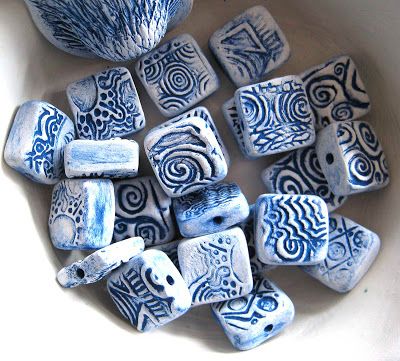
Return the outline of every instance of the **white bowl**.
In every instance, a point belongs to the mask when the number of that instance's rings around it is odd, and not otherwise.
[[[399,64],[400,2],[393,0],[300,0],[276,0],[264,1],[242,0],[197,0],[190,18],[166,38],[188,31],[196,38],[222,79],[222,89],[204,103],[212,112],[232,155],[233,163],[228,179],[239,183],[251,202],[265,190],[260,177],[261,170],[278,157],[269,157],[250,162],[242,157],[222,117],[221,106],[236,90],[216,63],[207,47],[208,37],[220,26],[247,8],[256,4],[265,4],[286,33],[292,49],[291,60],[270,76],[296,74],[335,55],[345,53],[351,55],[358,65],[372,100],[373,110],[365,119],[373,124],[384,146],[391,171],[391,186],[381,191],[354,196],[338,211],[381,235],[382,248],[377,260],[368,273],[354,290],[345,295],[336,294],[294,267],[279,269],[271,273],[271,277],[292,299],[296,308],[295,322],[280,335],[252,351],[236,353],[212,317],[207,306],[194,309],[180,319],[153,333],[140,335],[119,315],[104,289],[104,283],[72,290],[61,289],[55,281],[56,272],[62,266],[82,255],[54,250],[48,238],[47,225],[51,188],[32,183],[9,168],[2,158],[1,175],[1,276],[3,280],[0,323],[3,331],[0,351],[1,359],[71,359],[75,357],[93,359],[173,358],[240,359],[259,356],[264,359],[351,360],[400,360],[400,244],[399,239],[400,179],[399,150],[400,126],[398,112],[400,88]],[[22,1],[2,0],[0,4],[0,48],[1,150],[4,145],[16,108],[28,99],[44,99],[69,112],[65,92],[66,84],[113,64],[100,60],[87,60],[65,54],[48,43],[35,28]],[[164,120],[136,79],[148,122],[148,129]],[[150,168],[142,153],[141,174],[150,174]],[[134,138],[142,141],[145,131]],[[133,70],[133,62],[127,66]]]

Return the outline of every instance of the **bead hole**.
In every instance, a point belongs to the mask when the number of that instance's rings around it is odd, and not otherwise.
[[[214,224],[219,225],[221,225],[222,224],[224,220],[223,217],[219,216],[215,217],[213,219]]]
[[[334,161],[334,157],[332,153],[328,153],[326,156],[326,161],[330,166]]]
[[[273,328],[273,326],[274,325],[270,324],[266,326],[264,330],[266,332],[271,332]]]
[[[83,269],[79,268],[76,269],[76,274],[78,278],[83,279],[85,277],[85,273]]]

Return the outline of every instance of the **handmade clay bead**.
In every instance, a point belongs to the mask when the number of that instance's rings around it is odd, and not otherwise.
[[[115,139],[98,141],[94,140],[74,140],[65,147],[64,160],[66,177],[70,178],[79,177],[94,177],[117,178],[127,178],[134,177],[138,174],[139,160],[139,146],[135,141],[131,140],[117,138]]]
[[[166,254],[157,250],[146,250],[131,261],[112,273],[108,280],[108,290],[114,302],[124,317],[128,319],[139,331],[146,332],[166,324],[171,321],[182,315],[190,308],[191,300],[190,294],[186,285],[181,275]]]
[[[200,118],[204,121],[204,125],[206,128],[210,128],[213,132],[220,146],[228,166],[230,165],[230,156],[221,136],[210,113],[206,107],[201,106],[193,109],[183,114],[165,122],[158,126],[152,129],[151,131],[168,126],[172,124],[176,125],[181,122],[194,117]]]
[[[319,132],[316,147],[317,156],[323,172],[333,193],[339,196],[344,196],[357,193],[376,190],[384,187],[389,184],[389,174],[385,154],[374,130],[367,122],[361,121],[345,121],[347,122],[332,123]]]
[[[71,288],[86,284],[94,283],[101,280],[113,270],[119,267],[121,264],[129,261],[144,250],[144,240],[140,237],[136,237],[117,243],[108,246],[91,254],[84,259],[76,262],[60,270],[57,275],[57,279],[61,286],[68,288]]]
[[[277,267],[273,265],[268,265],[264,263],[259,260],[256,251],[254,241],[254,204],[249,207],[250,210],[249,215],[243,222],[238,225],[244,232],[247,243],[250,260],[250,264],[252,273],[254,275],[258,274],[262,272],[267,272],[272,270]]]
[[[283,64],[290,57],[290,50],[289,45],[282,31],[266,8],[262,6],[256,6],[249,9],[237,17],[215,32],[210,39],[209,45],[214,54],[219,62],[236,86],[240,87],[261,81],[266,75]]]
[[[221,149],[214,134],[210,128],[204,126],[204,121],[200,118],[197,117],[183,120],[177,124],[172,124],[168,126],[156,129],[148,133],[144,141],[144,146],[147,156],[160,183],[166,193],[171,197],[179,197],[205,187],[222,180],[227,174],[227,164]]]
[[[328,211],[332,211],[343,205],[348,197],[335,195],[330,189],[327,181],[323,173],[315,151],[315,146],[310,147],[304,148],[292,152],[263,171],[262,176],[263,181],[269,193],[286,194],[296,194],[315,195],[320,197],[327,203]]]
[[[113,61],[127,61],[138,57],[152,49],[159,43],[167,31],[176,26],[187,17],[192,8],[193,0],[139,0],[121,1],[89,0],[82,1],[62,0],[25,0],[35,23],[44,36],[55,46],[71,54],[86,57],[98,57]]]
[[[243,296],[251,292],[253,285],[248,251],[245,237],[243,231],[237,227],[221,232],[196,238],[183,240],[178,246],[178,256],[181,272],[192,296],[192,306],[204,304],[218,302]]]
[[[214,315],[234,347],[240,350],[248,350],[256,347],[267,340],[283,331],[294,319],[295,311],[293,303],[284,292],[266,278],[260,277],[254,278],[254,287],[250,294],[237,299],[212,304],[211,308]]]
[[[167,243],[158,245],[150,248],[148,249],[155,249],[164,252],[170,259],[179,271],[180,271],[179,261],[178,259],[177,248],[181,240],[171,242]]]
[[[217,75],[206,58],[196,41],[189,34],[183,34],[173,39],[141,58],[136,65],[136,71],[144,86],[155,103],[163,115],[170,117],[176,116],[189,109],[216,91],[220,85]]]
[[[305,93],[303,83],[298,76],[288,76],[282,78],[278,78],[265,82],[238,89],[235,94],[235,100],[238,110],[239,117],[242,119],[244,140],[249,155],[253,157],[261,156],[283,152],[311,145],[315,142],[315,133],[312,115],[307,97]]]
[[[122,180],[114,183],[116,208],[114,230],[114,239],[118,241],[135,236],[139,236],[144,239],[146,246],[150,246],[169,242],[175,238],[176,231],[175,221],[173,216],[171,199],[165,193],[160,186],[155,177],[142,177],[130,180]]]
[[[233,183],[218,183],[199,190],[173,200],[174,211],[181,235],[185,237],[196,237],[221,231],[226,229],[241,222],[249,216],[249,206],[245,197],[238,186]]]
[[[110,244],[112,239],[115,210],[114,192],[111,180],[91,179],[77,179],[75,180],[64,180],[58,183],[54,188],[52,197],[51,208],[49,219],[49,227],[50,237],[54,246],[60,249],[71,250],[76,249],[81,250],[100,249]]]
[[[328,250],[328,240],[329,224],[327,207],[324,201],[320,198],[316,196],[304,195],[282,195],[266,194],[260,196],[257,201],[255,209],[255,241],[256,251],[259,259],[266,264],[287,265],[301,265],[318,264],[326,258]]]
[[[35,182],[46,184],[56,184],[62,177],[64,172],[63,155],[65,146],[76,137],[73,122],[61,111],[49,103],[38,101],[30,101],[23,104],[19,109],[16,115],[5,146],[4,153],[4,158],[8,165]]]
[[[302,78],[315,120],[315,125],[317,129],[324,127],[333,122],[349,120],[354,120],[367,114],[370,110],[370,100],[355,64],[349,56],[341,56],[330,60],[323,64],[314,67],[302,73],[300,76]]]
[[[374,261],[378,254],[380,247],[380,239],[376,234],[351,220],[336,214],[331,214],[330,219],[329,248],[327,257],[324,261],[317,265],[301,267],[304,271],[324,284],[337,292],[347,292],[354,288],[366,273]]]
[[[123,137],[137,132],[145,127],[145,118],[135,85],[128,69],[120,67],[107,70],[75,82],[69,85],[67,89],[67,94],[70,106],[74,115],[78,137],[82,139],[105,140],[117,137]]]

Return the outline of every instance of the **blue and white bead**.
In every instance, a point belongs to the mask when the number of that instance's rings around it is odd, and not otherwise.
[[[247,85],[261,81],[269,73],[283,64],[290,57],[290,48],[285,36],[280,28],[266,8],[262,6],[256,6],[247,10],[243,13],[235,18],[213,34],[209,42],[210,47],[217,59],[235,85],[239,87]]]
[[[269,193],[286,194],[294,194],[315,195],[320,197],[326,202],[329,212],[338,208],[344,204],[348,197],[335,195],[331,190],[323,173],[315,151],[315,147],[312,146],[294,151],[270,166],[263,171],[262,176],[263,181]]]
[[[380,189],[388,185],[390,181],[388,167],[385,154],[378,138],[375,132],[369,123],[362,121],[344,121],[330,124],[319,132],[316,144],[316,151],[322,170],[333,193],[339,196],[343,196]]]
[[[152,246],[169,242],[174,239],[177,233],[172,208],[171,198],[168,197],[160,186],[155,177],[142,177],[130,180],[122,180],[114,183],[116,210],[115,214],[114,233],[114,240],[119,241],[131,237],[139,236],[143,238],[146,246]]]
[[[207,187],[178,198],[174,198],[173,203],[174,211],[179,229],[182,236],[187,237],[195,237],[222,231],[241,222],[247,218],[249,214],[249,206],[247,201],[240,188],[235,183],[218,183]]]
[[[324,261],[317,265],[301,267],[304,271],[335,291],[344,293],[349,291],[355,287],[366,273],[373,263],[377,256],[380,248],[380,240],[378,235],[349,219],[333,213],[330,217],[330,227],[328,256]]]
[[[107,70],[75,82],[69,85],[67,89],[67,94],[70,106],[75,120],[78,138],[82,139],[103,140],[127,136],[137,132],[145,127],[145,118],[136,88],[129,70],[125,68],[120,67]]]
[[[142,332],[146,332],[152,330],[168,323],[182,315],[190,308],[191,302],[190,294],[184,280],[176,268],[166,254],[157,250],[146,250],[131,261],[112,273],[108,280],[107,284],[109,293],[112,299],[124,317],[128,319],[132,325]]]
[[[61,286],[67,288],[71,288],[87,284],[98,282],[123,263],[129,262],[134,257],[144,251],[144,242],[142,238],[138,237],[128,239],[122,242],[116,243],[108,246],[91,254],[84,259],[76,262],[60,270],[57,275],[57,279]]]
[[[248,251],[245,237],[243,231],[237,227],[225,231],[196,238],[182,240],[178,247],[178,256],[181,273],[188,287],[192,297],[192,305],[194,306],[222,301],[237,298],[245,295],[251,292],[253,284]]]
[[[69,143],[65,148],[64,157],[65,171],[67,178],[86,177],[123,178],[129,178],[137,176],[139,165],[139,146],[135,141],[131,140],[116,138],[116,139],[96,141],[98,140],[75,140]]]
[[[163,115],[170,117],[176,116],[191,108],[196,104],[204,99],[216,91],[220,85],[219,79],[194,38],[188,34],[183,34],[169,41],[140,59],[136,66],[136,72],[150,96]]]
[[[111,180],[101,179],[75,179],[73,180],[63,180],[56,185],[53,190],[49,220],[49,229],[51,241],[56,248],[67,250],[83,250],[100,249],[107,246],[111,243],[112,239],[115,211],[115,205],[113,184]]]
[[[148,133],[144,141],[144,147],[148,158],[156,176],[167,195],[171,197],[179,197],[205,187],[222,180],[227,174],[227,164],[219,144],[212,130],[204,125],[204,120],[200,118],[196,117],[180,121],[178,124],[172,124],[168,126],[155,129]]]
[[[300,76],[304,83],[305,89],[314,115],[316,128],[319,129],[328,125],[331,123],[349,120],[354,120],[367,114],[370,110],[370,100],[363,82],[360,76],[355,63],[349,56],[341,56],[330,60],[323,64],[318,65],[304,72]]]
[[[8,165],[35,182],[46,184],[55,184],[61,179],[64,173],[64,166],[63,155],[65,146],[75,138],[74,124],[65,114],[54,106],[48,103],[39,101],[30,101],[23,104],[19,109],[16,115],[8,137],[4,151],[4,158]]]
[[[180,271],[180,269],[178,257],[177,248],[181,240],[176,240],[178,241],[175,241],[151,247],[151,248],[148,249],[155,249],[164,252],[170,259],[179,271]]]
[[[240,350],[248,350],[254,348],[283,331],[286,327],[292,323],[295,313],[294,305],[288,296],[280,289],[266,278],[260,277],[255,277],[254,282],[254,287],[250,294],[237,299],[212,304],[211,308],[214,315],[234,347]]]
[[[287,151],[311,145],[315,142],[315,132],[311,110],[301,79],[297,76],[288,76],[282,78],[278,78],[265,82],[241,88],[236,91],[235,98],[239,116],[242,120],[244,140],[248,154],[252,157],[258,157]]]
[[[259,196],[255,208],[255,244],[258,257],[263,263],[275,265],[303,265],[318,264],[326,258],[328,250],[329,232],[329,223],[328,212],[326,204],[320,197],[308,195],[282,195],[267,194]]]

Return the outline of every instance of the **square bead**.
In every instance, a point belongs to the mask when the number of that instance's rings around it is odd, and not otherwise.
[[[255,241],[256,251],[259,259],[266,264],[279,265],[301,265],[318,264],[326,258],[328,249],[328,241],[329,223],[327,207],[325,203],[320,197],[307,195],[282,195],[266,194],[260,196],[257,201],[255,209]]]
[[[269,193],[284,194],[294,194],[315,195],[321,197],[327,205],[328,211],[332,211],[343,205],[348,197],[335,195],[330,189],[327,181],[323,173],[316,154],[315,147],[312,146],[294,151],[270,166],[263,171],[262,176],[263,181]]]
[[[183,34],[165,43],[156,49],[145,55],[139,60],[136,66],[136,71],[144,86],[155,103],[163,115],[170,117],[176,116],[191,108],[196,104],[201,101],[216,91],[220,85],[219,79],[194,38],[188,34]]]
[[[243,296],[251,292],[253,285],[248,251],[245,237],[243,231],[237,227],[221,232],[196,238],[183,240],[178,246],[178,257],[182,275],[188,286],[192,297],[192,306],[204,304],[218,302]]]
[[[177,233],[172,208],[171,198],[168,197],[160,186],[155,177],[143,177],[129,180],[122,180],[114,183],[115,198],[116,206],[114,229],[114,239],[118,241],[131,237],[139,236],[143,238],[146,246],[150,246],[158,244],[166,243],[174,239]]]
[[[378,254],[380,247],[380,240],[378,235],[349,219],[333,213],[330,217],[329,246],[327,259],[317,265],[300,267],[307,273],[335,291],[340,292],[347,292],[354,288],[371,266]]]
[[[73,113],[79,138],[83,139],[104,140],[120,137],[128,136],[139,131],[145,127],[145,118],[136,88],[131,75],[128,69],[121,67],[106,70],[102,72],[70,84],[67,89],[67,96]]]
[[[235,98],[239,116],[242,120],[244,140],[249,156],[258,157],[287,151],[311,145],[315,142],[315,133],[312,114],[302,81],[298,76],[288,76],[282,78],[278,78],[265,82],[241,88],[236,91]]]
[[[112,273],[108,280],[107,284],[109,293],[112,299],[124,317],[128,319],[132,325],[136,327],[139,331],[146,332],[166,324],[172,321],[182,315],[190,308],[191,302],[190,294],[184,280],[176,268],[166,254],[157,250],[146,250],[131,261]]]
[[[49,219],[49,229],[51,241],[56,248],[68,250],[82,250],[99,249],[111,244],[115,213],[115,206],[113,184],[111,180],[91,179],[75,179],[73,180],[63,180],[56,185],[53,190],[50,214]]]
[[[148,133],[144,141],[144,146],[147,156],[160,183],[166,193],[171,197],[179,197],[205,187],[222,180],[227,174],[227,164],[219,144],[212,130],[204,125],[204,120],[200,118],[195,117],[164,127],[155,129]]]
[[[238,186],[233,183],[218,183],[207,187],[178,198],[174,198],[173,203],[174,211],[181,235],[185,237],[195,237],[222,231],[241,222],[249,216],[249,206],[245,197]]]
[[[68,178],[83,177],[125,178],[135,177],[137,175],[139,166],[139,144],[132,140],[116,138],[116,139],[96,141],[98,140],[74,140],[65,147],[64,157],[65,167],[65,173]]]
[[[260,277],[254,278],[254,287],[250,294],[237,299],[212,304],[211,308],[214,315],[234,347],[240,350],[248,350],[256,347],[267,340],[283,331],[293,321],[295,313],[294,305],[288,296],[280,289],[266,278]]]
[[[316,151],[322,170],[333,193],[339,196],[343,196],[380,189],[388,185],[390,180],[388,168],[384,151],[375,132],[369,123],[362,121],[345,121],[331,124],[319,132],[316,144]]]
[[[236,86],[240,87],[261,81],[266,75],[283,64],[290,57],[290,48],[285,36],[280,28],[266,8],[262,6],[254,6],[235,18],[213,34],[209,42],[210,47],[219,62]]]
[[[16,115],[8,137],[4,151],[4,158],[8,165],[35,182],[46,184],[55,184],[62,178],[64,171],[63,155],[65,146],[75,138],[74,124],[64,113],[49,103],[38,101],[30,101],[23,104],[19,109]]]
[[[332,59],[325,63],[316,66],[304,72],[300,76],[303,81],[315,119],[315,125],[317,129],[324,127],[331,123],[341,121],[350,120],[354,120],[367,114],[370,110],[370,100],[363,82],[360,76],[355,63],[349,56],[341,56]]]

